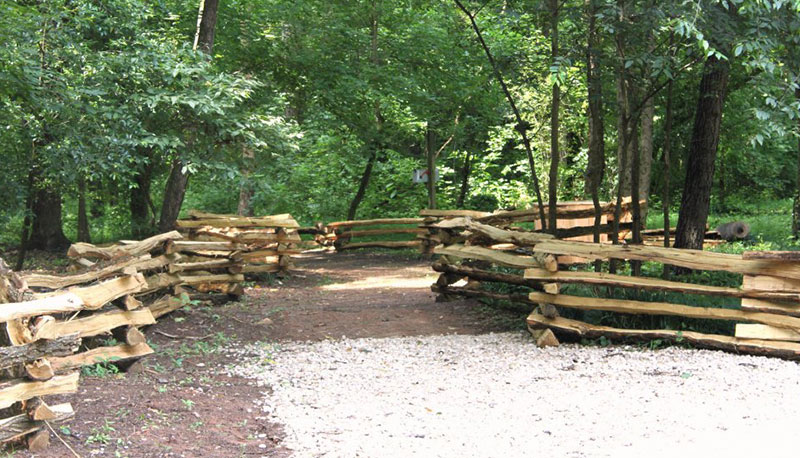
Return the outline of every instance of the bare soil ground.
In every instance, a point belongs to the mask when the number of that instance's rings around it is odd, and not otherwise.
[[[295,273],[284,279],[273,278],[251,284],[240,301],[218,306],[198,304],[170,315],[146,331],[156,353],[146,358],[125,374],[95,366],[82,380],[78,394],[62,397],[73,404],[76,416],[64,425],[53,425],[63,443],[53,436],[50,448],[35,455],[20,450],[15,456],[66,457],[72,456],[171,457],[288,457],[292,452],[282,446],[283,431],[281,425],[269,423],[254,403],[264,392],[253,380],[225,375],[224,367],[238,363],[217,349],[260,342],[293,341],[319,341],[327,339],[452,334],[476,334],[520,328],[520,316],[490,311],[471,300],[435,303],[429,286],[436,278],[427,261],[416,256],[361,251],[348,253],[310,253],[300,256]]]

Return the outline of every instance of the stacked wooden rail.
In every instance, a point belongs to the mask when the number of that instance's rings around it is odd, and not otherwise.
[[[186,305],[188,296],[197,298],[207,296],[205,287],[223,279],[225,285],[239,285],[243,277],[230,271],[241,270],[241,262],[223,267],[203,265],[202,270],[187,258],[171,248],[182,241],[182,235],[174,231],[139,241],[125,241],[109,246],[98,246],[82,243],[71,245],[68,254],[83,268],[66,275],[31,271],[19,276],[0,263],[0,323],[5,323],[0,356],[4,379],[0,384],[0,407],[7,418],[0,420],[0,442],[24,441],[33,451],[45,447],[49,441],[49,432],[44,421],[63,421],[74,414],[69,404],[49,406],[40,397],[77,391],[80,367],[109,362],[128,363],[153,352],[140,328],[155,323],[157,318]],[[223,292],[231,294],[234,288],[227,287]]]
[[[656,339],[688,342],[700,346],[730,351],[800,359],[800,258],[794,253],[748,253],[737,255],[647,246],[615,245],[558,240],[550,235],[496,227],[466,218],[438,222],[440,228],[449,232],[451,243],[434,249],[443,257],[432,266],[442,274],[432,289],[445,296],[486,297],[530,304],[536,308],[526,321],[537,337],[553,341],[543,331],[590,337]],[[711,286],[590,271],[559,270],[559,256],[572,256],[592,260],[627,260],[656,262],[687,269],[731,272],[745,275],[741,288]],[[690,319],[737,321],[735,335],[708,334],[686,330],[656,329],[623,329],[597,325],[561,317],[557,307],[588,311],[599,311],[639,315],[678,316]],[[564,284],[590,285],[598,291],[616,289],[670,292],[696,296],[724,296],[740,301],[741,305],[731,308],[692,306],[676,303],[596,297],[584,297],[564,293]],[[527,287],[531,292],[518,294],[501,294],[481,288],[480,282],[497,282]],[[500,273],[493,270],[492,265],[519,269],[514,273]],[[463,287],[457,283],[463,279],[469,280]],[[505,243],[503,251],[493,248]]]
[[[177,224],[179,230],[187,234],[188,241],[175,242],[171,248],[174,252],[181,253],[194,265],[213,265],[228,267],[233,264],[242,264],[238,273],[249,274],[286,272],[293,267],[292,256],[300,253],[298,246],[301,241],[298,231],[299,225],[291,215],[287,214],[257,217],[243,217],[235,215],[216,214],[191,210],[187,219],[179,220]]]
[[[363,248],[417,248],[423,243],[415,237],[424,233],[425,229],[418,227],[425,220],[421,218],[388,218],[385,219],[341,221],[329,223],[326,227],[326,234],[321,241],[323,245],[335,247],[336,251]],[[407,240],[385,240],[386,236],[400,235]],[[359,241],[353,242],[354,237]]]

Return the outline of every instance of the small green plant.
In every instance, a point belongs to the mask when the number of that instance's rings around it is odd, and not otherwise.
[[[104,423],[101,427],[92,428],[91,433],[86,440],[86,445],[97,443],[104,445],[110,444],[113,439],[112,434],[117,430],[113,427],[113,423],[106,419]]]
[[[181,401],[185,407],[189,410],[193,410],[192,409],[195,404],[195,402],[191,400],[187,399],[181,399]]]
[[[85,366],[80,370],[84,376],[90,376],[103,378],[118,374],[120,373],[119,368],[111,362],[120,359],[118,358],[113,358],[111,359],[102,361],[90,366]]]
[[[168,387],[165,385],[158,385],[160,386],[156,387],[157,392],[162,393],[164,393],[168,391]]]
[[[197,421],[190,424],[189,427],[191,430],[195,431],[205,424],[201,421]]]
[[[59,432],[64,435],[71,435],[71,430],[68,426],[64,425],[63,425],[59,427]]]

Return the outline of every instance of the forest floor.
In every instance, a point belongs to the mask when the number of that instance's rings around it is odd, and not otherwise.
[[[53,436],[50,448],[34,456],[56,458],[73,456],[168,457],[238,457],[251,456],[288,457],[293,453],[282,445],[284,426],[272,423],[259,407],[265,390],[253,379],[229,374],[244,360],[265,357],[263,351],[246,350],[255,348],[267,349],[276,344],[303,341],[318,342],[346,338],[371,338],[454,334],[477,334],[520,329],[523,323],[520,314],[497,312],[471,300],[436,303],[429,288],[436,278],[427,261],[415,256],[360,251],[349,253],[310,253],[299,256],[296,270],[288,277],[251,283],[240,301],[218,306],[199,304],[176,312],[147,329],[148,340],[156,351],[124,374],[99,364],[84,371],[78,394],[63,396],[63,402],[72,402],[76,416],[64,425],[52,425],[63,442]],[[31,456],[27,451],[19,451],[15,456]],[[56,397],[51,397],[50,403],[62,402]]]

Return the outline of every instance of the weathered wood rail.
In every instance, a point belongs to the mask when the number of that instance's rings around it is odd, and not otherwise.
[[[383,219],[343,221],[328,223],[326,227],[326,235],[320,240],[323,244],[334,247],[338,251],[363,248],[415,248],[421,246],[421,241],[416,239],[416,235],[421,234],[425,231],[417,226],[423,222],[423,218],[387,218]],[[404,240],[385,240],[386,236],[401,235]],[[385,239],[376,241],[375,237],[380,237]],[[353,238],[359,239],[354,243]]]
[[[300,253],[298,246],[301,241],[298,231],[300,227],[296,220],[289,214],[254,217],[243,217],[235,215],[209,213],[191,210],[187,219],[179,220],[177,224],[180,231],[187,235],[188,240],[172,241],[168,248],[168,253],[180,253],[186,257],[185,261],[174,266],[173,273],[206,270],[210,268],[227,268],[230,274],[249,274],[286,272],[293,268],[292,256]]]
[[[530,330],[543,342],[553,342],[552,336],[570,334],[577,336],[685,341],[700,346],[730,351],[800,359],[800,258],[797,253],[753,252],[739,255],[638,245],[614,245],[560,240],[546,234],[483,223],[484,218],[459,217],[436,223],[447,241],[433,250],[442,257],[432,265],[441,275],[432,289],[444,298],[452,296],[484,297],[528,304],[535,308],[527,320]],[[605,261],[612,259],[654,262],[695,270],[723,271],[743,275],[742,287],[709,286],[673,280],[567,269],[560,261],[564,256]],[[561,317],[557,310],[561,308],[638,315],[675,316],[689,319],[718,320],[736,323],[734,335],[701,333],[690,329],[624,329],[598,325]],[[705,297],[727,297],[735,305],[717,306],[698,306],[672,302],[673,294],[661,294],[665,299],[654,300],[617,298],[612,292],[621,290],[652,291],[698,297],[694,302],[702,304]],[[527,287],[527,294],[502,294],[481,287],[487,282]],[[593,297],[585,297],[564,285],[585,285]],[[495,272],[493,266],[513,267],[514,272]]]
[[[139,241],[124,241],[108,246],[99,246],[83,243],[71,245],[68,254],[74,260],[72,273],[61,275],[48,272],[28,272],[20,275],[12,271],[0,260],[0,322],[4,330],[0,335],[3,344],[0,348],[0,416],[8,417],[0,421],[0,443],[21,442],[36,452],[49,444],[49,431],[44,421],[56,422],[66,420],[74,414],[70,404],[48,406],[41,397],[75,392],[78,387],[80,367],[101,363],[131,361],[153,353],[140,328],[154,324],[158,318],[188,304],[192,298],[206,296],[210,292],[223,293],[224,297],[241,295],[245,255],[208,256],[199,262],[195,257],[234,249],[235,253],[250,253],[236,245],[241,241],[206,242],[186,241],[180,233],[174,231]],[[106,344],[106,340],[95,338],[104,335],[113,336],[118,343]]]

